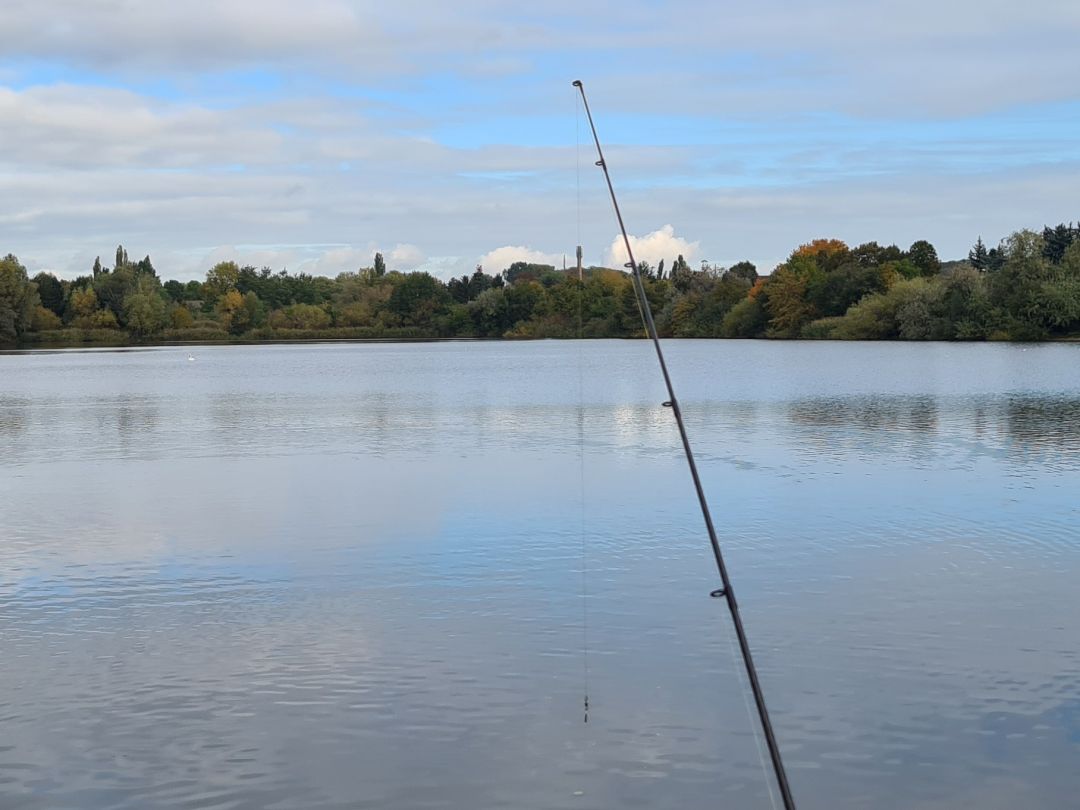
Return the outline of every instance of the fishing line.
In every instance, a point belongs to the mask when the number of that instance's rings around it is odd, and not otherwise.
[[[584,362],[584,328],[583,305],[584,292],[581,235],[581,180],[580,139],[581,103],[575,98],[576,169],[577,221],[577,239],[576,254],[578,277],[578,430],[580,505],[581,582],[583,669],[583,718],[586,725],[589,720],[589,696],[590,688],[588,614],[588,555],[586,530],[585,445]]]
[[[755,723],[752,710],[747,695],[747,689],[737,668],[734,673],[739,685],[739,690],[753,737],[760,766],[765,779],[765,783],[771,805],[774,810],[779,810],[772,782],[768,777],[768,767],[765,761],[764,745]],[[729,647],[733,664],[738,658],[732,634],[725,625],[723,631]]]
[[[671,409],[674,416],[722,585],[711,592],[710,596],[724,599],[727,604],[747,677],[754,697],[759,721],[769,752],[776,781],[785,810],[794,810],[795,805],[783,764],[780,748],[776,740],[738,605],[694,458],[679,402],[676,396],[656,328],[640,271],[633,257],[630,239],[623,220],[596,128],[592,118],[582,81],[574,81],[573,85],[578,88],[595,144],[598,159],[595,164],[603,170],[613,207],[624,242],[628,259],[626,266],[637,281],[635,287],[646,330],[654,348],[669,398],[663,405]]]

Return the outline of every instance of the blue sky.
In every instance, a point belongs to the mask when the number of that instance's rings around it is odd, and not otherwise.
[[[930,238],[944,258],[962,257],[978,235],[992,243],[1015,229],[1080,218],[1080,88],[1075,79],[1080,6],[1071,0],[900,2],[762,0],[756,4],[630,1],[615,4],[553,0],[533,9],[491,0],[368,2],[357,0],[190,0],[183,4],[97,0],[6,0],[0,14],[0,251],[16,253],[29,267],[73,277],[123,243],[134,257],[149,253],[165,277],[196,278],[221,258],[331,275],[364,266],[379,249],[393,268],[459,274],[480,263],[493,272],[521,257],[559,262],[581,238],[587,262],[612,262],[615,225],[570,81],[584,79],[628,222],[642,257],[730,263],[746,258],[768,271],[797,244],[819,237],[901,244]]]

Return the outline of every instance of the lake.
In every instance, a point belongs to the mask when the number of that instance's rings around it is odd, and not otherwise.
[[[0,806],[5,810],[129,808],[769,808],[770,790],[724,603],[707,596],[719,583],[652,349],[642,341],[237,346],[0,354]],[[1080,782],[1080,345],[929,344],[684,341],[664,344],[800,809],[1058,808],[1074,804]]]

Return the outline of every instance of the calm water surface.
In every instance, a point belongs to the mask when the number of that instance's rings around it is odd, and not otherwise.
[[[770,798],[722,603],[707,596],[718,583],[653,357],[644,341],[226,347],[151,350],[0,354],[0,803],[2,810],[130,808],[768,808]],[[668,352],[801,809],[1076,807],[1080,776],[1080,346],[673,342]],[[593,711],[581,722],[586,681]]]

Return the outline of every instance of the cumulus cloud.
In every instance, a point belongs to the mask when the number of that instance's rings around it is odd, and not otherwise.
[[[183,5],[99,0],[0,3],[0,250],[69,275],[122,242],[140,256],[148,251],[166,276],[202,275],[215,245],[237,245],[237,261],[329,273],[368,265],[378,245],[391,268],[460,276],[480,261],[493,273],[518,260],[560,264],[582,242],[588,263],[621,264],[621,245],[610,240],[612,214],[585,142],[575,151],[570,71],[586,80],[629,227],[671,222],[701,241],[689,241],[668,227],[636,239],[635,254],[652,263],[679,255],[726,265],[747,257],[765,270],[795,245],[819,236],[904,242],[927,237],[943,256],[963,255],[978,234],[991,241],[1011,230],[1071,218],[1080,168],[1080,148],[1068,136],[1080,122],[1073,69],[1080,30],[1080,5],[1056,0],[1027,3],[827,0],[802,5],[766,0],[744,9],[673,0],[664,6],[628,0],[618,29],[606,25],[604,3],[550,0],[540,15],[488,0],[374,2],[370,0],[191,0]],[[662,65],[636,58],[644,46],[667,49]],[[559,29],[567,13],[578,22],[572,32]]]
[[[425,252],[415,245],[398,243],[389,253],[386,258],[388,266],[391,270],[408,271],[414,270],[422,265],[426,260]]]
[[[644,261],[655,267],[663,259],[669,268],[678,255],[682,255],[687,262],[692,263],[698,258],[700,245],[698,241],[690,242],[675,235],[674,227],[669,224],[642,237],[630,235],[629,240],[635,260],[639,262]],[[625,243],[620,234],[613,241],[606,255],[606,263],[610,266],[618,268],[624,266],[628,261]]]
[[[522,262],[553,265],[560,268],[563,256],[546,253],[522,246],[503,246],[490,251],[481,257],[479,263],[488,273],[499,273],[506,269],[515,262]]]

